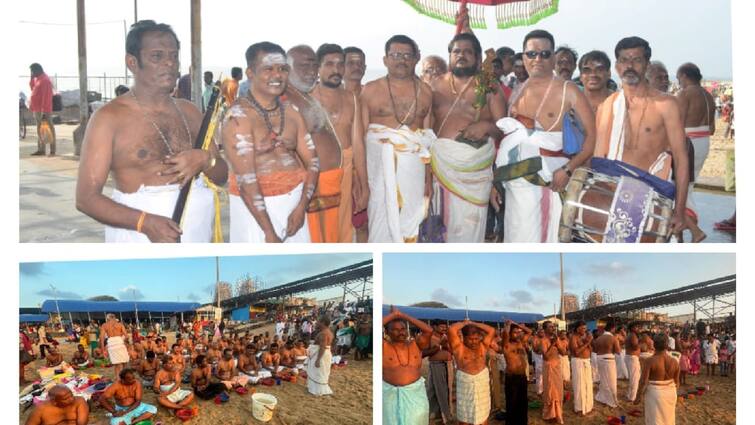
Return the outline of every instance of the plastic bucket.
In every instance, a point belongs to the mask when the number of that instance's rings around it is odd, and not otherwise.
[[[254,418],[263,422],[267,422],[271,420],[273,416],[273,412],[277,404],[277,398],[270,394],[260,393],[256,393],[252,395],[252,412]]]

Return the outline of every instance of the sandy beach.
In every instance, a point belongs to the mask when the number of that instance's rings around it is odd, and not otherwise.
[[[342,368],[333,368],[330,377],[330,385],[335,395],[316,398],[307,392],[306,380],[300,379],[295,383],[282,382],[280,386],[254,386],[257,392],[272,394],[279,400],[272,419],[269,423],[275,425],[311,425],[340,423],[345,424],[363,425],[372,424],[372,361],[353,361],[353,355],[347,355],[348,365]],[[197,398],[195,402],[199,409],[199,416],[187,423],[199,425],[235,425],[261,423],[253,418],[251,392],[242,396],[232,392],[229,402],[222,405],[216,405],[211,401],[205,401]],[[171,416],[165,408],[159,407],[155,420],[167,425],[183,424],[180,420]],[[90,414],[90,424],[109,424],[105,409],[94,407]],[[77,345],[64,342],[59,337],[59,348],[65,360],[69,362]],[[28,380],[38,379],[37,369],[44,364],[42,359],[27,365],[25,377]],[[108,376],[114,375],[112,368],[89,368],[86,372]],[[143,401],[150,404],[158,405],[155,394],[145,389]],[[23,424],[32,409],[20,413],[19,423]],[[274,325],[258,329],[254,332],[274,331]],[[173,343],[175,337],[174,333],[167,333],[169,345]],[[189,388],[189,384],[184,384],[181,388]]]

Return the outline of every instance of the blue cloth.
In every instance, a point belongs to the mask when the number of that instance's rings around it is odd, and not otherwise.
[[[418,380],[411,384],[404,386],[394,386],[383,381],[383,425],[427,425],[429,421],[429,404],[425,387],[425,379],[421,376]]]
[[[675,184],[664,180],[650,174],[636,167],[621,161],[616,161],[598,157],[594,157],[591,161],[591,169],[600,173],[616,177],[627,176],[637,178],[650,186],[654,189],[661,195],[672,200],[675,199]]]
[[[110,425],[118,425],[125,422],[127,425],[131,424],[133,419],[141,416],[146,413],[156,414],[158,409],[154,406],[143,402],[141,402],[139,406],[135,409],[128,413],[122,416],[117,417],[113,416],[110,421]],[[115,404],[116,411],[120,411],[127,410],[127,407],[120,406]]]

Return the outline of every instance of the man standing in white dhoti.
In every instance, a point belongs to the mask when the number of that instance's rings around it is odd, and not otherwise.
[[[415,75],[414,70],[419,59],[419,49],[413,40],[403,35],[395,35],[386,42],[384,62],[388,75],[365,85],[360,96],[362,121],[367,127],[365,138],[369,192],[368,211],[369,242],[417,242],[419,227],[427,213],[429,198],[431,192],[429,167],[430,155],[429,149],[435,138],[431,130],[427,130],[425,123],[431,106],[432,98],[430,87]]]
[[[309,345],[307,353],[307,388],[310,393],[317,396],[334,394],[329,385],[329,378],[332,361],[331,345],[334,338],[333,334],[329,327],[330,323],[330,319],[325,316],[321,316],[317,323],[317,334],[315,337],[315,344]]]
[[[524,38],[524,64],[530,77],[512,95],[509,110],[511,117],[498,121],[497,125],[505,134],[496,158],[496,180],[505,183],[504,242],[557,242],[562,207],[559,194],[566,186],[573,171],[584,163],[592,156],[595,140],[594,113],[586,97],[575,84],[554,75],[555,60],[553,35],[543,30],[534,30]],[[562,124],[568,118],[573,127],[576,119],[584,129],[582,146],[571,147],[573,151],[565,152]]]
[[[652,356],[644,360],[644,362],[639,394],[645,397],[644,409],[645,425],[675,425],[675,409],[677,398],[677,388],[679,384],[680,367],[678,362],[666,352],[667,337],[660,333],[653,338],[655,352]],[[640,404],[642,400],[641,396],[635,400],[634,404]]]
[[[620,348],[616,339],[613,334],[616,326],[613,320],[609,318],[605,326],[603,334],[594,341],[594,349],[597,356],[597,364],[600,381],[598,393],[595,396],[595,400],[608,406],[613,407],[618,407],[617,383],[616,354],[620,352]]]
[[[574,412],[583,416],[592,411],[593,405],[593,389],[592,370],[590,360],[590,355],[592,347],[592,333],[588,332],[584,321],[578,321],[574,332],[569,339],[569,349],[571,357],[572,384]]]
[[[219,155],[216,145],[211,142],[209,150],[192,149],[202,121],[202,115],[193,103],[171,97],[179,68],[179,41],[170,26],[149,21],[139,21],[133,25],[126,39],[126,64],[134,77],[134,85],[128,93],[117,98],[97,110],[88,123],[82,146],[76,192],[76,208],[105,225],[105,242],[210,242],[212,235],[215,197],[211,188],[227,179],[227,165]],[[181,228],[171,219],[181,186],[188,184],[200,172],[204,177],[194,180]],[[111,172],[115,186],[111,199],[102,194],[103,188]]]
[[[114,367],[114,380],[118,381],[120,372],[126,363],[130,361],[128,350],[126,345],[129,343],[127,329],[116,318],[114,314],[111,313],[106,315],[106,322],[100,328],[100,334],[99,341],[100,347],[106,347],[110,362]]]
[[[456,387],[456,418],[459,425],[467,425],[487,424],[491,405],[490,380],[489,371],[486,365],[486,355],[495,336],[495,329],[485,324],[465,320],[453,324],[448,331],[449,344],[457,366],[455,383]]]
[[[619,343],[619,346],[621,350],[617,356],[617,379],[622,380],[628,379],[628,371],[626,366],[625,357],[625,342],[627,333],[626,332],[626,327],[622,325],[617,328],[616,337]]]
[[[640,356],[641,350],[640,346],[639,327],[639,323],[631,323],[629,326],[629,332],[625,340],[625,362],[628,374],[628,382],[626,398],[629,401],[634,401],[636,397],[640,379],[641,369]]]
[[[285,91],[290,70],[285,53],[280,46],[266,41],[251,45],[246,51],[247,75],[251,83],[249,92],[240,94],[227,113],[222,132],[225,152],[233,170],[234,178],[229,186],[230,220],[230,242],[311,242],[306,219],[306,207],[314,194],[319,173],[320,165],[315,146],[301,115],[292,104],[280,100]]]

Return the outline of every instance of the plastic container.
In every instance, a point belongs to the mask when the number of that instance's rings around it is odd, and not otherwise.
[[[270,394],[262,393],[257,393],[252,395],[252,402],[253,404],[252,409],[253,417],[258,420],[266,423],[272,419],[274,410],[277,404],[277,398]]]

